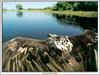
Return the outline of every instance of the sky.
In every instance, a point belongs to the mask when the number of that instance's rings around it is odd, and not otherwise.
[[[22,4],[24,6],[22,7],[26,9],[29,8],[44,8],[50,6],[54,6],[56,2],[3,2],[3,8],[8,9],[16,9],[16,5],[18,4]]]

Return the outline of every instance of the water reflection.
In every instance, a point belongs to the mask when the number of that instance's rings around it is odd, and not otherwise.
[[[86,29],[88,28],[93,29],[91,28],[96,29],[98,28],[96,28],[97,26],[97,18],[85,18],[74,16],[60,15],[48,13],[40,12],[26,12],[19,11],[15,12],[8,12],[4,13],[3,11],[3,42],[5,42],[11,39],[19,36],[23,37],[27,37],[39,39],[46,39],[48,33],[52,33],[60,35],[65,35],[72,36],[77,35],[81,33]],[[9,18],[10,15],[10,20]]]
[[[23,17],[23,12],[21,11],[17,11],[16,14],[18,17]]]
[[[73,25],[77,26],[75,25],[80,25],[81,27],[85,29],[89,29],[97,32],[97,28],[98,24],[97,25],[98,21],[97,23],[97,18],[96,18],[82,17],[70,15],[54,14],[52,14],[57,20],[60,24],[61,25],[67,25],[68,24]]]

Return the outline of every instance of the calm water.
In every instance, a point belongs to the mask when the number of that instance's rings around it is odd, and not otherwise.
[[[97,31],[97,18],[92,18],[80,17],[76,16],[62,15],[54,14],[39,12],[3,12],[3,42],[5,42],[15,37],[21,36],[22,37],[28,37],[38,39],[47,39],[47,35],[48,33],[52,33],[60,35],[66,35],[70,36],[77,35],[84,31],[86,29],[90,29],[96,31]]]

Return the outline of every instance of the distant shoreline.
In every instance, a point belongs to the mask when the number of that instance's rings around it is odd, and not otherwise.
[[[96,11],[70,11],[72,10],[59,11],[45,10],[7,10],[3,9],[4,12],[9,11],[10,11],[14,12],[12,11],[17,12],[44,12],[56,14],[67,15],[72,15],[82,17],[91,17],[89,18],[95,17],[93,18],[98,17],[98,12]]]

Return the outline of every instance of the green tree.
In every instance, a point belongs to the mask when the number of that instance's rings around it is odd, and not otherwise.
[[[88,1],[84,2],[86,1],[82,2],[78,2],[80,1],[74,2],[70,1],[72,2],[66,1],[60,1],[58,2],[57,2],[53,8],[53,10],[71,10],[78,11],[76,10],[87,11],[97,11],[97,9],[98,3],[96,1],[92,2],[90,1],[86,2]]]
[[[23,6],[21,4],[17,4],[16,7],[17,10],[23,10]]]

